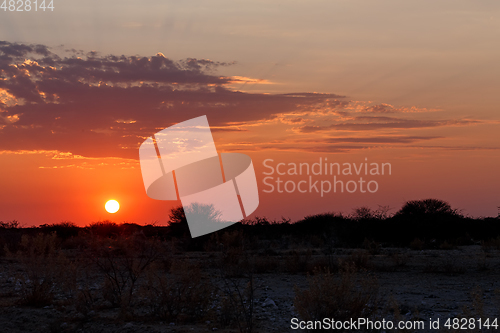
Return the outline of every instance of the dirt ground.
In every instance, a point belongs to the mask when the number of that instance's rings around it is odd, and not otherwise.
[[[480,245],[444,250],[419,250],[383,248],[367,256],[367,260],[364,264],[368,273],[375,277],[379,286],[378,296],[380,300],[377,313],[378,318],[392,319],[395,315],[394,308],[400,313],[400,319],[418,319],[426,321],[440,317],[443,323],[447,318],[477,316],[494,319],[500,316],[500,253],[494,250],[485,251]],[[192,324],[185,324],[148,319],[144,317],[130,318],[120,318],[118,310],[110,307],[92,311],[85,315],[77,311],[71,303],[56,298],[52,304],[41,308],[26,307],[19,304],[18,286],[12,274],[17,270],[17,262],[3,258],[0,261],[0,332],[8,333],[21,332],[87,332],[92,333],[131,332],[240,332],[238,327],[223,328],[208,320],[202,323]],[[307,272],[281,273],[257,273],[253,275],[255,288],[254,332],[295,332],[291,328],[291,319],[299,316],[294,306],[295,286],[301,289],[308,288]],[[336,249],[328,254],[329,260],[342,260],[349,257],[356,250],[348,249]],[[206,253],[189,253],[190,260],[204,262],[211,256]],[[316,249],[308,260],[312,261],[325,256],[324,251]],[[286,253],[276,253],[277,261],[286,261]]]

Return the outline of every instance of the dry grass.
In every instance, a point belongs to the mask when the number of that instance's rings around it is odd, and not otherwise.
[[[220,283],[222,287],[218,289],[218,297],[220,301],[219,305],[218,318],[219,323],[223,326],[238,326],[240,333],[251,333],[254,328],[254,319],[255,295],[256,287],[255,287],[252,272],[243,279],[237,279],[222,275]]]
[[[423,268],[423,273],[444,274],[450,276],[454,276],[466,273],[466,268],[455,260],[448,259],[441,263],[430,263],[426,264]]]
[[[411,241],[409,245],[412,250],[422,250],[424,248],[425,244],[426,243],[418,238],[416,238],[412,241]]]
[[[396,252],[391,254],[390,257],[395,267],[406,267],[409,261],[409,255],[405,253]]]
[[[285,257],[283,265],[283,272],[294,274],[306,272],[312,270],[311,261],[312,253],[309,248],[306,252],[296,251],[295,250]]]
[[[500,251],[500,235],[499,237],[482,241],[481,243],[481,247],[484,252],[487,253],[492,252],[490,251],[495,250]]]
[[[321,320],[324,318],[335,318],[335,320],[348,320],[352,318],[372,318],[377,308],[378,296],[378,285],[375,279],[369,276],[363,274],[359,274],[354,267],[350,267],[343,270],[337,274],[333,274],[326,270],[317,270],[314,275],[308,277],[309,288],[301,291],[297,286],[295,289],[295,298],[294,305],[302,320]]]
[[[18,249],[14,254],[6,248],[6,254],[8,258],[18,261],[21,265],[21,271],[15,274],[16,283],[19,292],[21,296],[20,303],[28,306],[41,307],[52,304],[55,293],[74,292],[76,283],[76,274],[73,265],[59,249],[56,233],[48,234],[39,233],[34,236],[23,235]]]
[[[349,256],[344,259],[340,261],[340,266],[347,268],[353,267],[358,270],[368,270],[373,268],[373,265],[371,261],[371,255],[365,250],[354,250]]]
[[[90,237],[88,241],[88,250],[87,257],[98,270],[104,275],[105,279],[102,288],[102,295],[104,299],[110,302],[112,306],[121,307],[123,315],[127,315],[134,298],[137,288],[138,281],[142,278],[147,268],[160,258],[162,253],[162,246],[154,239],[147,239],[142,235],[134,234],[128,237],[122,236],[111,238]]]
[[[168,274],[164,270],[157,266],[153,266],[147,272],[147,280],[141,290],[141,295],[152,316],[159,319],[177,322],[197,322],[208,318],[214,298],[213,292],[214,288],[209,279],[202,272],[199,265],[190,264],[187,260],[178,260],[173,262]]]

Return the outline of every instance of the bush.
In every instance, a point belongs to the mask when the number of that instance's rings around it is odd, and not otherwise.
[[[453,216],[458,215],[457,211],[451,208],[451,206],[445,201],[437,199],[427,199],[423,200],[414,200],[406,202],[404,206],[396,213],[397,216],[401,215],[406,216],[414,216],[437,215],[446,215]]]
[[[15,220],[8,222],[6,222],[0,221],[0,229],[17,229],[19,226],[19,222]]]
[[[17,260],[21,263],[22,269],[16,278],[16,282],[19,286],[21,295],[21,304],[30,306],[39,307],[51,304],[55,293],[57,290],[61,291],[64,287],[69,285],[72,281],[70,274],[72,270],[69,262],[59,250],[57,237],[55,233],[47,234],[39,233],[34,236],[23,235],[21,241],[18,251],[14,253],[8,251],[7,255],[13,259]]]
[[[409,245],[412,250],[422,250],[424,248],[425,244],[425,242],[424,242],[418,238],[415,238]]]
[[[199,266],[191,265],[185,260],[173,261],[169,274],[167,274],[157,267],[152,266],[147,273],[147,279],[143,291],[148,308],[153,316],[164,320],[186,322],[200,321],[207,316],[213,297],[212,293],[213,287],[206,277],[202,273]]]
[[[48,233],[56,232],[57,236],[63,240],[65,240],[71,237],[75,237],[78,235],[80,228],[75,224],[71,222],[62,222],[60,223],[48,224],[44,224],[39,226],[40,229],[45,232]]]
[[[112,222],[107,220],[105,221],[101,221],[92,223],[87,227],[88,229],[93,235],[103,237],[103,238],[116,237],[121,234],[120,226],[114,222]]]
[[[307,250],[307,252],[303,253],[297,252],[299,251],[294,251],[290,254],[285,257],[284,264],[284,270],[286,273],[295,274],[303,272],[307,272],[311,268],[311,258],[312,254],[311,250]]]
[[[301,290],[295,286],[295,295],[294,305],[302,319],[308,321],[322,320],[324,318],[334,318],[339,321],[361,318],[372,318],[377,308],[378,296],[378,285],[372,277],[357,274],[354,268],[348,268],[334,275],[327,270],[316,270],[313,276],[308,276],[309,289]]]
[[[255,293],[256,289],[253,278],[253,273],[248,273],[243,279],[230,277],[223,274],[221,277],[222,288],[218,289],[218,294],[220,301],[220,310],[218,314],[219,323],[224,327],[229,325],[238,326],[240,333],[250,333],[253,331],[254,323]]]
[[[137,282],[152,263],[159,259],[162,252],[159,242],[154,239],[146,239],[142,234],[135,234],[129,237],[121,236],[112,239],[108,238],[90,237],[88,244],[88,257],[105,277],[105,283],[103,289],[103,297],[114,306],[120,306],[122,310],[122,315],[126,313],[133,301],[133,298],[137,290]]]
[[[362,250],[354,250],[350,255],[343,259],[339,259],[339,266],[347,270],[349,269],[364,270],[368,270],[374,267],[371,261],[371,256],[368,251]]]

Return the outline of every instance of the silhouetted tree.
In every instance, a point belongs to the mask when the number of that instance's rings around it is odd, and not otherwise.
[[[86,228],[93,234],[102,237],[106,237],[106,238],[119,236],[120,232],[121,232],[120,227],[117,223],[108,220],[102,221],[101,221],[90,223],[88,227]]]
[[[453,216],[458,215],[457,211],[451,208],[451,206],[445,201],[437,199],[426,199],[424,200],[414,200],[406,202],[404,206],[395,214],[398,216],[427,216],[444,215]]]
[[[73,237],[77,236],[80,230],[80,229],[77,225],[73,223],[68,221],[64,221],[64,222],[49,224],[43,224],[39,226],[39,227],[43,232],[48,234],[54,232],[56,232],[57,236],[62,239],[64,240],[68,238],[73,236]]]
[[[171,224],[187,222],[185,214],[182,206],[178,206],[171,209],[169,216],[170,221],[168,222]]]
[[[169,222],[169,226],[171,235],[175,237],[189,238],[190,233],[189,228],[185,214],[182,206],[178,206],[171,209],[169,216],[170,221]]]
[[[355,220],[370,219],[374,217],[374,214],[370,208],[365,206],[361,206],[363,207],[360,207],[353,209],[353,213],[352,216]]]
[[[14,221],[6,222],[0,221],[0,228],[5,229],[14,229],[19,228],[19,222],[16,220],[12,220]]]

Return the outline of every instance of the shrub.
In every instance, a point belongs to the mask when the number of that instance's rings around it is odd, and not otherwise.
[[[395,267],[402,267],[406,266],[409,260],[409,256],[407,254],[395,252],[397,253],[391,253],[390,257]]]
[[[400,210],[395,214],[398,216],[402,215],[405,216],[414,216],[437,215],[446,215],[453,216],[458,215],[457,211],[451,208],[451,206],[446,201],[435,199],[427,199],[423,200],[414,200],[406,202]]]
[[[0,221],[0,229],[15,229],[19,228],[19,222],[15,220],[8,222],[6,222]]]
[[[440,244],[439,248],[443,250],[451,250],[457,247],[447,241],[446,240]]]
[[[222,287],[218,291],[220,302],[220,310],[218,314],[219,322],[222,326],[232,325],[233,326],[238,326],[240,333],[250,333],[253,331],[254,321],[254,317],[255,287],[252,273],[251,272],[242,279],[238,278],[232,278],[225,275],[221,276]]]
[[[424,248],[425,242],[424,242],[418,238],[415,238],[409,245],[412,250],[422,250]]]
[[[486,318],[485,314],[484,303],[484,292],[480,286],[476,285],[475,287],[470,290],[470,299],[467,305],[463,305],[462,313],[463,317],[468,318],[482,318],[482,319]]]
[[[489,252],[493,249],[500,250],[500,236],[497,237],[492,239],[484,240],[481,243],[481,247],[484,252]]]
[[[88,257],[105,277],[105,283],[103,289],[103,297],[110,302],[114,306],[121,306],[122,314],[126,313],[133,300],[136,290],[137,283],[148,267],[160,257],[161,253],[161,248],[159,243],[154,239],[146,239],[143,235],[137,234],[128,237],[122,236],[111,239],[108,238],[90,237],[88,247]]]
[[[454,261],[450,260],[448,260],[444,262],[439,264],[426,264],[423,268],[423,272],[425,273],[444,274],[449,276],[453,276],[465,273],[466,271],[465,267],[458,264]]]
[[[321,320],[324,318],[334,318],[338,321],[360,318],[370,318],[374,315],[377,308],[378,296],[378,285],[374,279],[368,276],[360,275],[356,273],[355,269],[351,267],[339,272],[338,274],[333,274],[326,270],[316,270],[313,276],[308,276],[309,288],[305,290],[300,290],[296,285],[294,305],[300,316],[303,320],[310,321]]]
[[[80,228],[75,224],[71,222],[60,222],[62,223],[46,224],[40,225],[39,228],[43,231],[48,233],[55,232],[56,232],[57,236],[63,240],[65,240],[71,237],[74,237],[78,235],[79,231]]]
[[[353,210],[352,217],[353,219],[358,220],[366,219],[370,219],[374,218],[374,212],[368,207],[364,206],[362,207],[354,208]]]
[[[12,258],[18,260],[21,264],[22,270],[16,279],[20,289],[21,297],[21,304],[36,307],[40,307],[51,304],[56,290],[61,290],[71,282],[69,274],[71,271],[69,262],[59,250],[57,237],[55,233],[47,234],[39,233],[34,236],[22,235],[21,242],[19,248],[15,254],[8,251],[7,255]]]
[[[278,257],[274,256],[254,256],[251,260],[252,269],[254,273],[265,273],[276,272],[279,267],[280,262]]]
[[[190,264],[184,260],[178,260],[173,262],[170,270],[170,274],[167,274],[158,267],[152,266],[147,273],[147,279],[143,291],[149,311],[153,316],[164,320],[186,322],[200,321],[207,316],[213,297],[212,293],[213,287],[205,275],[203,275],[199,266]]]
[[[377,241],[370,240],[367,238],[366,237],[363,243],[363,247],[372,255],[376,255],[381,253],[381,251],[382,247],[380,243],[376,242]]]
[[[343,267],[347,267],[347,268],[351,267],[359,270],[360,269],[368,269],[372,268],[371,257],[369,253],[367,251],[363,250],[355,250],[346,258],[342,260],[341,259],[340,266]]]
[[[105,221],[93,222],[87,227],[91,234],[105,238],[114,237],[118,236],[120,233],[120,226],[114,222],[112,222],[107,220]]]
[[[310,270],[311,266],[311,259],[312,253],[309,248],[304,254],[294,250],[291,254],[286,256],[284,262],[284,269],[286,273],[296,274],[302,272],[306,272]]]

